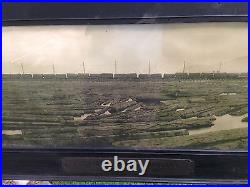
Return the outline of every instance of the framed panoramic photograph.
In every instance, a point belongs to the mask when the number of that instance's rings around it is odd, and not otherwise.
[[[248,167],[248,38],[247,3],[66,3],[3,3],[2,51],[2,125],[3,175],[5,179],[68,180],[121,181],[187,183],[247,183]]]

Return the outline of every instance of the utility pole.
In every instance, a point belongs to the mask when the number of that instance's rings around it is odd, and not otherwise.
[[[148,72],[149,76],[151,73],[151,68],[150,65],[151,67],[150,61],[149,59],[148,68]]]
[[[22,74],[24,74],[24,68],[22,63],[20,63],[22,71]]]
[[[11,65],[12,62],[10,60],[10,75],[12,71],[11,70],[12,63]]]
[[[11,67],[12,63],[11,65],[12,62],[10,62],[10,67],[9,65],[10,69],[9,74],[11,74]]]
[[[220,73],[221,71],[222,63],[220,61],[219,70],[218,72]]]
[[[183,72],[181,73],[185,73],[185,71],[186,65],[184,60],[183,68]]]
[[[83,73],[85,74],[86,73],[85,69],[85,65],[84,60],[82,64],[83,66]]]
[[[114,74],[117,74],[117,61],[115,59],[115,69]]]
[[[55,76],[55,67],[53,63],[53,73]]]

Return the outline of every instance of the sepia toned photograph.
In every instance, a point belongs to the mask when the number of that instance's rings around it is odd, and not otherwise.
[[[247,150],[248,146],[248,23],[222,23],[187,23],[126,25],[44,26],[10,26],[2,28],[2,126],[3,148],[9,148],[127,148],[131,149],[140,148],[232,150]]]

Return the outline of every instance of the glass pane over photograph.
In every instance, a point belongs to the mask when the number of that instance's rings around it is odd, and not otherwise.
[[[174,24],[114,25],[64,26],[17,26],[3,27],[2,98],[2,126],[3,148],[111,148],[185,149],[242,150],[247,150],[248,132],[248,36],[247,23],[180,23]]]

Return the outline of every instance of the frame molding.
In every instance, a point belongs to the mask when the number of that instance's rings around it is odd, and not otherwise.
[[[248,156],[248,151],[217,151],[195,150],[142,150],[138,149],[134,150],[100,149],[7,149],[3,148],[3,179],[22,179],[24,178],[46,180],[79,180],[102,181],[125,181],[154,182],[185,183],[212,184],[216,183],[233,184],[247,184]],[[3,2],[3,19],[2,26],[21,26],[44,25],[75,25],[118,24],[146,24],[169,23],[218,22],[248,22],[248,3],[154,3],[71,3],[31,3]],[[192,160],[195,164],[195,171],[193,175],[185,178],[153,177],[122,177],[113,175],[104,177],[92,176],[88,176],[66,175],[60,165],[63,158],[74,157],[101,157],[105,156],[120,155],[121,157],[146,158],[161,158],[176,159],[183,158]]]

